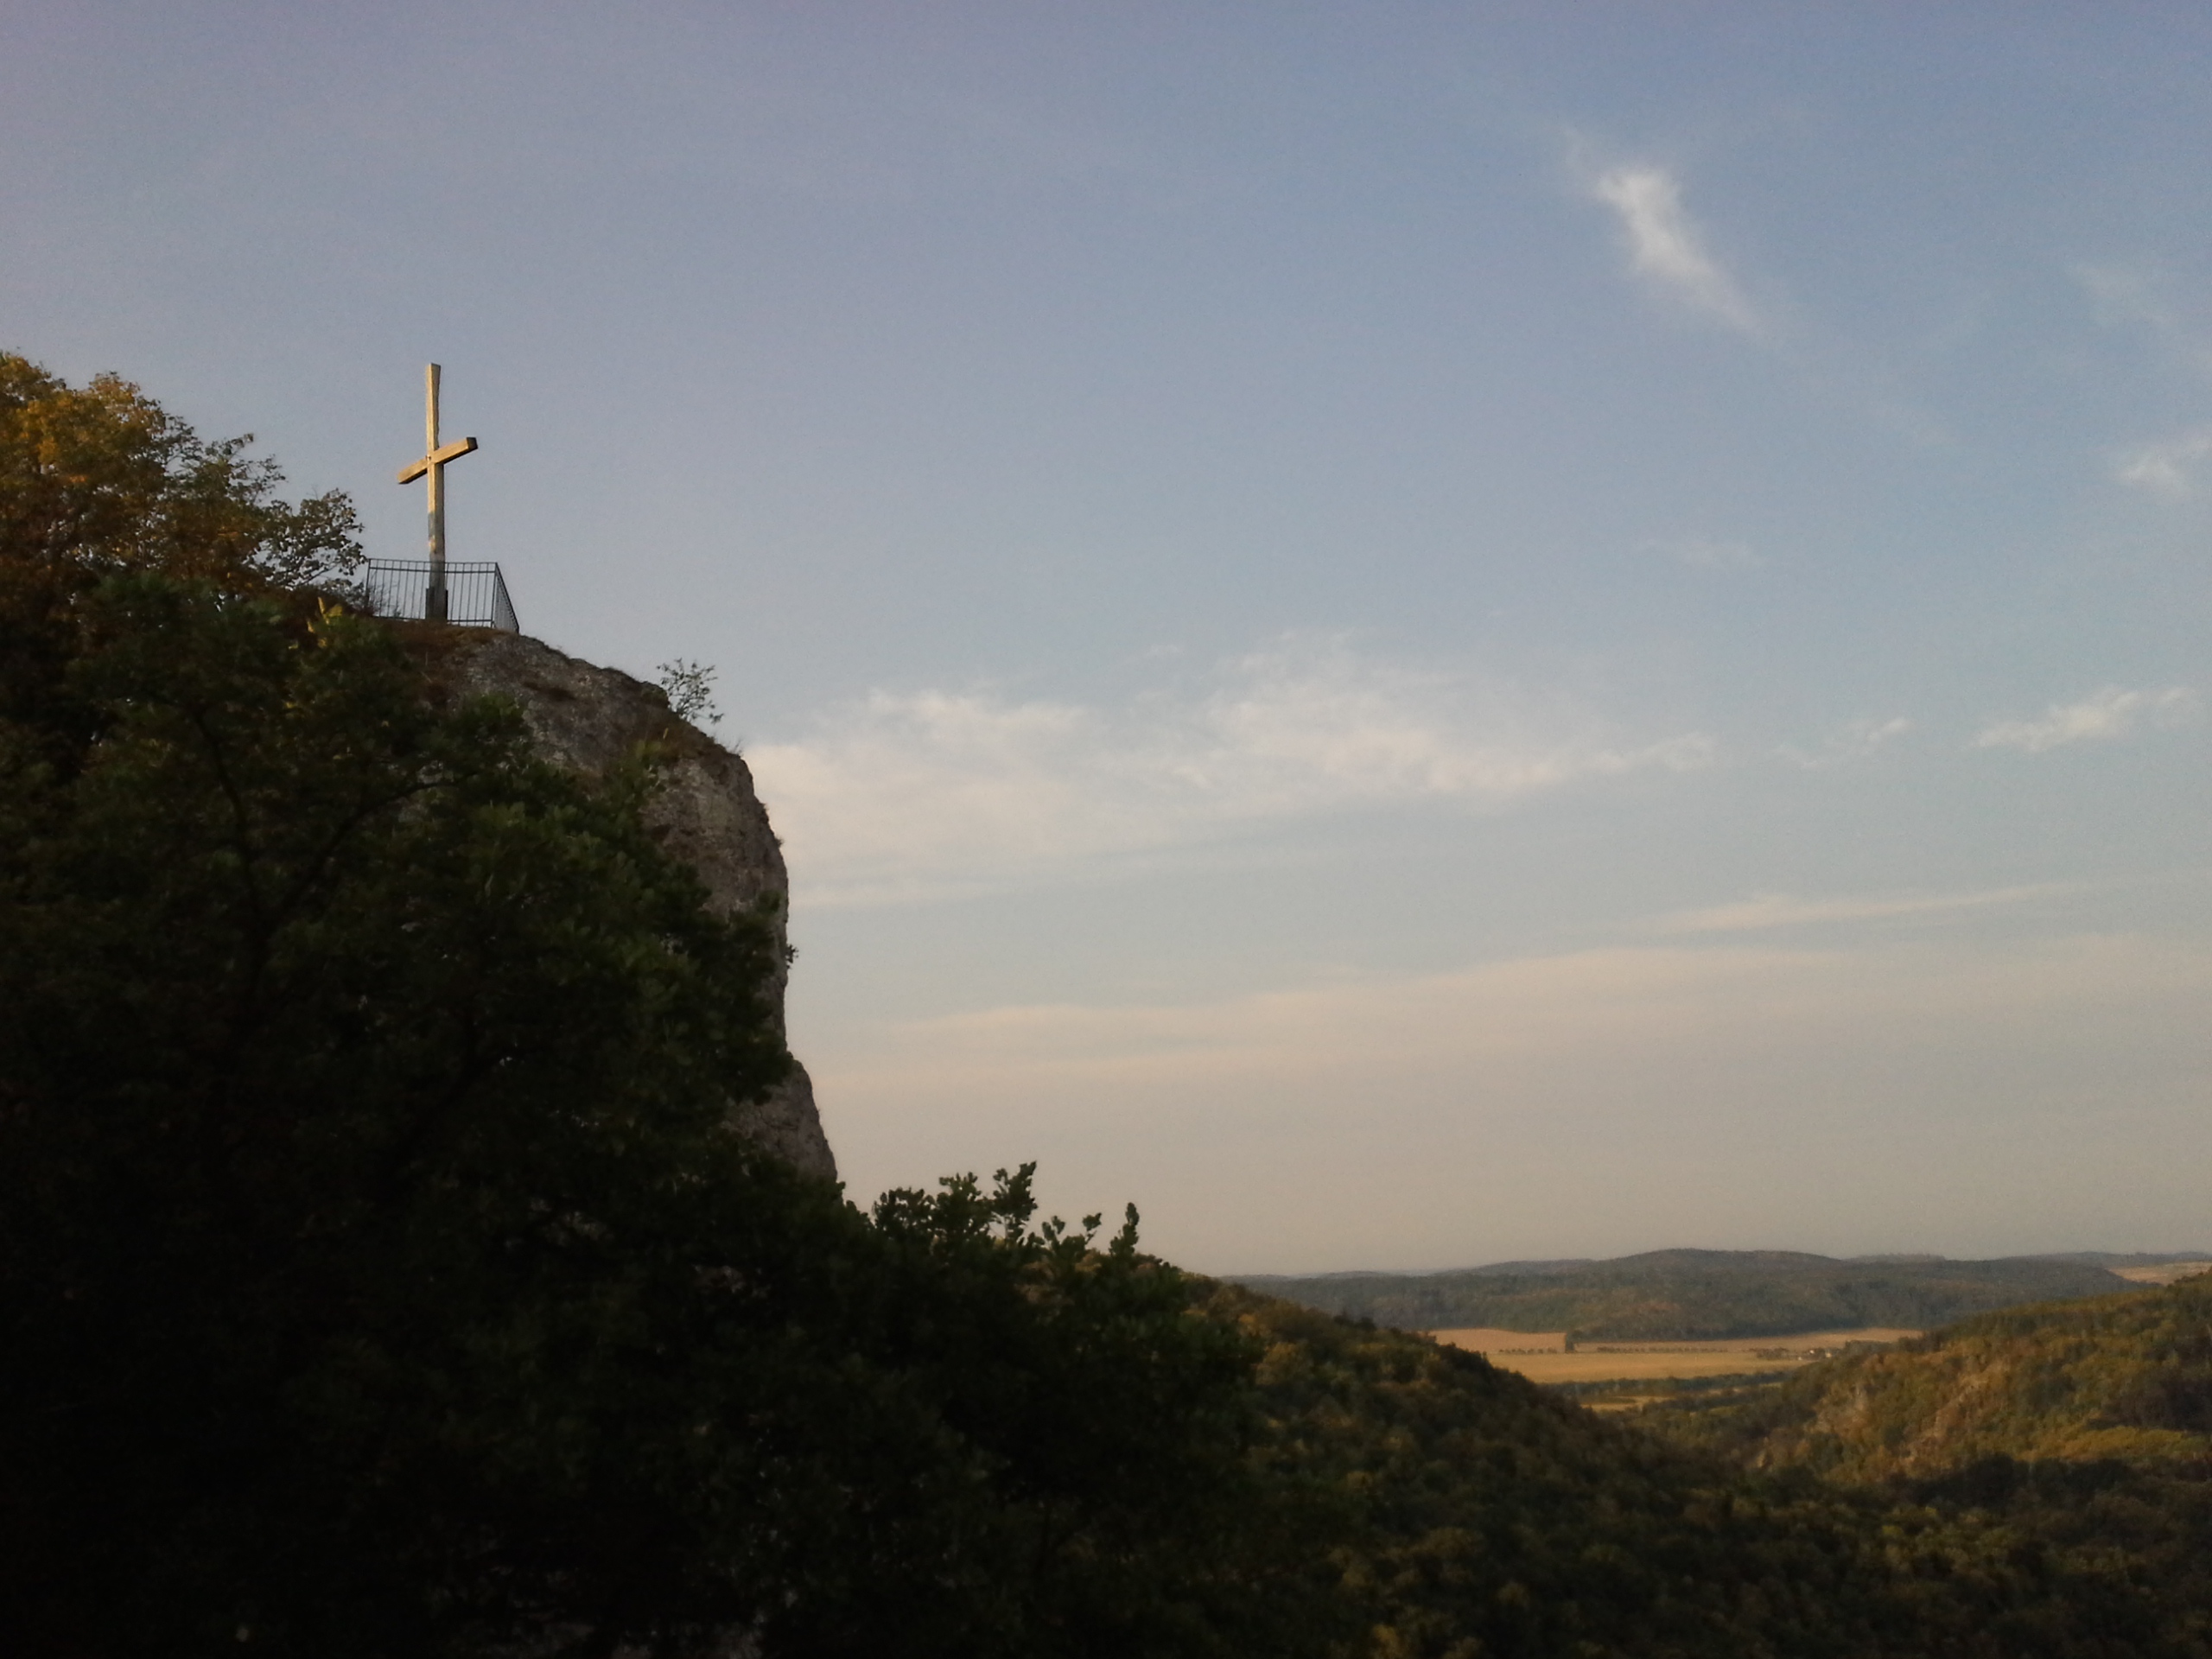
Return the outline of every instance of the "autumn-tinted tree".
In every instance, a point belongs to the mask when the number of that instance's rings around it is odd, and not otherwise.
[[[199,579],[230,593],[340,585],[360,561],[354,509],[341,493],[287,503],[278,493],[283,474],[271,461],[250,455],[251,436],[209,442],[128,383],[111,374],[75,388],[18,354],[0,351],[0,707],[40,728],[82,734],[53,706],[64,666],[74,653],[79,606],[93,587],[111,575],[137,571]]]

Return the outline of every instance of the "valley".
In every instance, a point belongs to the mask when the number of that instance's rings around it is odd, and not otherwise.
[[[1789,1338],[1811,1348],[1813,1337],[1853,1332],[1925,1331],[1982,1313],[2037,1303],[2115,1295],[2203,1270],[2205,1251],[2120,1255],[2091,1252],[1961,1261],[1924,1255],[1837,1258],[1800,1251],[1674,1249],[1607,1260],[1515,1262],[1427,1274],[1352,1272],[1310,1275],[1243,1275],[1236,1282],[1318,1310],[1410,1331],[1484,1332],[1469,1344],[1488,1352],[1565,1343],[1650,1345]]]
[[[1865,1327],[1777,1337],[1746,1337],[1651,1343],[1584,1342],[1569,1344],[1565,1332],[1532,1334],[1491,1329],[1440,1329],[1427,1333],[1441,1344],[1481,1353],[1494,1365],[1543,1384],[1713,1378],[1722,1376],[1781,1376],[1821,1359],[1887,1346],[1922,1335],[1919,1330],[1893,1327]]]

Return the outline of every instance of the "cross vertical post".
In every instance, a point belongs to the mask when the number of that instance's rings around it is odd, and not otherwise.
[[[429,498],[428,538],[430,575],[425,595],[425,620],[442,622],[448,619],[443,474],[446,464],[477,449],[479,442],[473,435],[441,448],[439,401],[441,365],[433,362],[426,367],[426,443],[424,455],[400,472],[397,481],[404,485],[427,475]]]
[[[433,463],[429,469],[428,546],[431,571],[426,601],[426,620],[445,621],[448,616],[443,477],[443,465]],[[426,368],[426,455],[434,455],[439,446],[441,365],[432,362]]]

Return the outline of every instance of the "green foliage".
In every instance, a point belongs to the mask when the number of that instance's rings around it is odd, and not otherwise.
[[[2212,1280],[2193,1279],[2161,1289],[2086,1302],[2016,1309],[1975,1318],[1885,1351],[1851,1356],[1808,1367],[1781,1386],[1744,1401],[1666,1421],[1672,1433],[1758,1465],[1802,1467],[1853,1483],[1942,1478],[1990,1459],[2190,1466],[2212,1463]]]
[[[1534,1332],[1563,1331],[1593,1340],[1697,1340],[1874,1326],[1924,1329],[1980,1312],[2026,1302],[2125,1292],[2126,1281],[2088,1263],[2040,1258],[1971,1262],[1911,1259],[1848,1262],[1802,1253],[1668,1250],[1602,1262],[1529,1263],[1421,1275],[1357,1274],[1246,1280],[1251,1287],[1318,1308],[1415,1331],[1484,1326]]]
[[[82,733],[40,701],[60,693],[63,667],[78,652],[79,610],[89,592],[107,577],[139,571],[196,580],[232,594],[340,585],[360,562],[354,508],[339,492],[288,504],[276,494],[283,475],[274,461],[249,456],[250,435],[209,442],[120,378],[107,374],[74,389],[19,355],[0,351],[0,702],[16,715],[40,714],[29,729]]]
[[[1921,1520],[1950,1550],[2025,1564],[2069,1586],[2044,1611],[2037,1628],[2050,1627],[2061,1608],[2082,1620],[2092,1612],[2135,1633],[2123,1652],[2212,1652],[2212,1567],[2202,1545],[2212,1534],[2212,1281],[2196,1278],[2158,1291],[1985,1314],[1891,1350],[1823,1361],[1769,1389],[1658,1406],[1639,1415],[1641,1426],[1739,1466],[1802,1479],[1811,1475]]]
[[[894,1582],[886,1570],[911,1559],[925,1568],[908,1592],[920,1607],[943,1597],[938,1580],[957,1560],[978,1600],[1033,1601],[1050,1612],[1001,1632],[1007,1653],[1313,1652],[1319,1633],[1296,1622],[1297,1578],[1244,1447],[1257,1427],[1249,1386],[1254,1355],[1243,1333],[1195,1310],[1191,1280],[1136,1251],[1136,1212],[1103,1249],[1095,1248],[1098,1217],[1074,1233],[1055,1220],[1033,1229],[1028,1166],[985,1194],[970,1177],[944,1181],[937,1195],[894,1191],[875,1205],[876,1229],[896,1268],[874,1287],[870,1344],[892,1357],[936,1417],[976,1448],[969,1480],[992,1480],[1008,1501],[985,1510],[959,1494],[912,1516],[910,1547],[856,1553],[845,1597],[857,1652],[872,1650],[861,1637],[885,1628],[881,1601]],[[997,1651],[974,1630],[946,1630],[942,1649],[917,1641],[927,1620],[899,1619],[898,1651]],[[872,1483],[887,1505],[912,1501],[908,1483],[879,1473]]]
[[[1599,1419],[1471,1354],[1222,1287],[1211,1306],[1268,1345],[1259,1376],[1268,1421],[1264,1455],[1282,1491],[1330,1515],[1338,1593],[1360,1611],[1368,1635],[1351,1649],[1366,1659],[1507,1654],[1528,1656],[1955,1656],[2001,1659],[2207,1654],[2202,1568],[2182,1560],[2188,1533],[2170,1514],[2143,1514],[2136,1492],[2076,1491],[2082,1507],[2023,1519],[1922,1494],[1840,1491],[1804,1475],[1759,1476],[1643,1432],[1635,1422]]]
[[[259,1650],[325,1654],[683,1645],[749,1627],[782,1653],[1203,1653],[1268,1612],[1243,1546],[1248,1355],[1235,1332],[1192,1316],[1183,1279],[1136,1252],[1134,1221],[1111,1243],[1033,1219],[1027,1174],[887,1196],[871,1218],[755,1153],[725,1128],[728,1109],[787,1064],[759,992],[770,971],[766,929],[709,915],[695,877],[661,855],[639,822],[642,767],[596,791],[533,760],[511,709],[429,707],[413,667],[382,626],[141,575],[111,580],[83,610],[87,650],[69,671],[92,735],[66,768],[17,743],[0,849],[0,1591],[33,1652],[85,1637],[113,1654],[226,1648],[245,1629]]]
[[[1225,1652],[1232,1630],[1276,1652],[1312,1643],[1272,1624],[1271,1567],[1245,1460],[1250,1357],[1236,1333],[1195,1316],[1183,1277],[1116,1239],[1035,1222],[1027,1173],[888,1196],[870,1217],[730,1132],[729,1110],[787,1065],[766,1001],[771,936],[756,918],[721,919],[640,824],[649,756],[594,786],[537,760],[510,706],[441,703],[398,633],[284,586],[262,539],[103,520],[91,510],[9,520],[0,622],[46,652],[0,693],[0,1649],[12,1654],[551,1654],[705,1650],[746,1632],[775,1655]],[[32,376],[33,402],[82,416],[67,442],[0,465],[17,480],[94,478],[107,453],[198,454],[127,388],[79,395]],[[220,470],[138,469],[141,512],[160,520],[170,489],[213,492],[207,524],[260,524],[267,474]]]
[[[284,475],[273,461],[248,456],[251,435],[209,442],[118,377],[104,375],[73,389],[19,355],[0,352],[0,532],[15,579],[67,568],[76,587],[124,570],[156,570],[232,587],[299,588],[340,579],[358,563],[357,520],[350,501],[339,492],[289,505],[275,494]]]
[[[679,658],[658,665],[659,684],[666,695],[671,712],[679,719],[696,724],[719,725],[722,715],[713,697],[713,684],[718,671],[711,665]]]

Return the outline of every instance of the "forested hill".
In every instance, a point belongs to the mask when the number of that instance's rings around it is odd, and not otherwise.
[[[1898,1348],[1820,1362],[1775,1388],[1655,1408],[1639,1414],[1637,1426],[1737,1465],[1748,1477],[1885,1503],[1892,1516],[1937,1516],[1948,1536],[2001,1542],[2009,1560],[2063,1571],[2069,1584],[2059,1598],[2077,1630],[2089,1596],[2102,1601],[2104,1617],[2145,1619],[2133,1637],[2107,1630],[2099,1652],[2212,1651],[2212,1277],[2196,1277],[2158,1289],[2078,1303],[2015,1309],[1975,1318]]]
[[[1300,1599],[1295,1580],[1278,1580],[1272,1595],[1304,1630],[1340,1620],[1367,1633],[1334,1650],[1365,1659],[1453,1659],[1478,1654],[1882,1659],[2207,1659],[2212,1580],[2186,1558],[2202,1529],[2194,1488],[2127,1489],[2125,1515],[2060,1493],[1998,1518],[1971,1497],[1852,1489],[1794,1474],[1730,1469],[1729,1447],[1670,1444],[1640,1419],[1599,1418],[1475,1355],[1223,1286],[1201,1304],[1214,1319],[1233,1324],[1264,1350],[1258,1371],[1266,1529],[1294,1556],[1321,1554],[1300,1537],[1328,1541],[1327,1568]]]
[[[1980,1313],[2029,1303],[2120,1294],[2131,1286],[2103,1266],[2078,1258],[2018,1257],[1976,1262],[1929,1257],[1844,1260],[1797,1252],[1671,1249],[1599,1262],[1516,1262],[1430,1274],[1344,1274],[1303,1277],[1249,1276],[1238,1282],[1304,1306],[1409,1330],[1487,1327],[1532,1332],[1566,1331],[1583,1338],[1690,1340],[1872,1326],[1929,1328]]]
[[[1815,1366],[1740,1405],[1685,1414],[1679,1427],[1689,1437],[1757,1468],[1804,1467],[1853,1482],[1942,1478],[1987,1460],[2202,1467],[2212,1465],[2212,1275],[2158,1289],[2088,1302],[2015,1309],[1974,1318],[1890,1351],[1853,1356]]]

